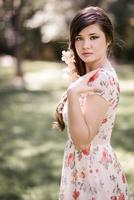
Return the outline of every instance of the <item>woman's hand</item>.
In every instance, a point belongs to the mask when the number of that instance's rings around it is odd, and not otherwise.
[[[93,88],[89,87],[88,83],[89,79],[89,74],[87,74],[77,79],[75,82],[71,83],[71,84],[68,89],[67,92],[69,95],[70,93],[73,94],[71,93],[78,95],[79,95],[83,93],[90,93],[92,94],[101,92],[102,91],[96,88]]]

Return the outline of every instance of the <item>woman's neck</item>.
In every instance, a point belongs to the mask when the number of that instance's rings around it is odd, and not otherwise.
[[[96,70],[96,69],[101,67],[108,61],[106,56],[105,58],[104,56],[104,58],[98,60],[94,62],[88,63],[85,64],[86,68],[86,72],[88,73],[90,71]]]

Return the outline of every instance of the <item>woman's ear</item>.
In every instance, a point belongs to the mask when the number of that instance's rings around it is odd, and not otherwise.
[[[106,43],[107,49],[107,55],[110,55],[111,49],[111,41],[107,41],[107,45]]]
[[[108,49],[111,44],[111,41],[107,41],[107,44],[106,45]]]

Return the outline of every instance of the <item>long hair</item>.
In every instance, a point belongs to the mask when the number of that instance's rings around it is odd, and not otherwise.
[[[107,55],[109,55],[112,47],[114,38],[113,33],[113,26],[110,19],[104,10],[98,7],[89,6],[91,7],[87,7],[79,11],[77,14],[73,19],[70,25],[70,31],[69,44],[69,48],[74,52],[75,62],[74,64],[76,73],[77,75],[82,76],[85,74],[86,74],[86,69],[85,64],[80,58],[77,54],[75,47],[75,41],[76,37],[80,32],[81,31],[88,26],[94,24],[98,24],[100,28],[103,32],[105,34],[106,40],[109,44],[107,51]],[[59,113],[58,111],[58,107],[62,104],[62,111],[64,107],[64,98],[63,98],[57,108],[56,111],[57,126],[61,129],[59,130],[64,130],[65,125],[63,119],[62,112]]]

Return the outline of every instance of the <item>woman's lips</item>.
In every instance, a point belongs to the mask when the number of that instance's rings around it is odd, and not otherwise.
[[[92,52],[83,52],[82,55],[86,57],[87,57],[93,54]]]

